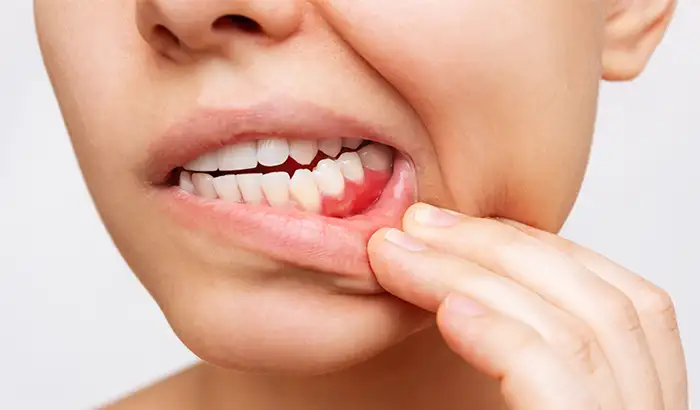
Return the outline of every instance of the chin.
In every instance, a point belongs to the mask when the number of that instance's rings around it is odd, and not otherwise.
[[[171,298],[158,300],[168,321],[181,341],[197,356],[210,364],[227,369],[251,372],[296,375],[317,375],[339,371],[367,360],[400,343],[431,319],[428,313],[386,294],[362,295],[337,294],[316,286],[292,285],[283,281],[256,285],[238,283],[234,280],[221,284],[216,281],[203,281],[185,286]]]

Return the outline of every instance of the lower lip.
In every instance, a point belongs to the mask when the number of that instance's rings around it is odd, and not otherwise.
[[[158,189],[158,196],[166,211],[176,222],[190,230],[206,232],[220,243],[249,250],[282,262],[326,273],[335,277],[337,285],[349,291],[364,293],[377,293],[381,290],[370,268],[367,253],[367,243],[372,234],[382,227],[399,227],[402,216],[415,199],[415,174],[411,164],[403,155],[396,155],[392,176],[378,200],[364,213],[343,219],[331,218],[295,210],[208,200],[188,194],[177,187]]]

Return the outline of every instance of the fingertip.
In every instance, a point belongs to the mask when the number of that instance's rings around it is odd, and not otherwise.
[[[442,304],[442,307],[447,314],[458,316],[458,317],[469,318],[486,315],[489,311],[489,309],[480,303],[459,293],[450,293],[445,299]]]
[[[376,253],[381,251],[383,245],[385,245],[385,239],[388,232],[391,231],[391,228],[381,228],[373,234],[370,238],[368,242],[368,252],[371,254]]]
[[[410,206],[404,214],[402,220],[402,228],[405,229],[416,224],[416,220],[415,216],[418,211],[427,207],[432,206],[426,203],[418,202]]]

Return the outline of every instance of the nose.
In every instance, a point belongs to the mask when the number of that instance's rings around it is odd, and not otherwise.
[[[264,36],[274,40],[281,41],[293,34],[299,28],[303,15],[303,0],[137,0],[137,24],[142,37],[157,50],[164,53],[213,51],[223,49],[236,37],[242,35]]]

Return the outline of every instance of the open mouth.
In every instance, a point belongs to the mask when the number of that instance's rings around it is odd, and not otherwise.
[[[381,292],[369,265],[366,246],[371,235],[382,227],[398,227],[405,211],[415,200],[416,191],[415,172],[410,158],[397,147],[396,140],[372,127],[317,106],[286,101],[286,105],[264,105],[244,110],[208,110],[200,112],[173,127],[150,147],[145,172],[154,189],[150,190],[164,213],[198,238],[203,234],[220,248],[241,248],[283,263],[320,273],[342,291],[365,293]]]
[[[364,140],[360,138],[336,138],[319,140],[289,140],[281,138],[271,138],[237,143],[204,154],[174,170],[172,184],[177,184],[183,191],[206,199],[253,205],[265,205],[277,208],[292,208],[329,217],[344,218],[363,213],[378,200],[392,174],[394,150],[385,145]]]

